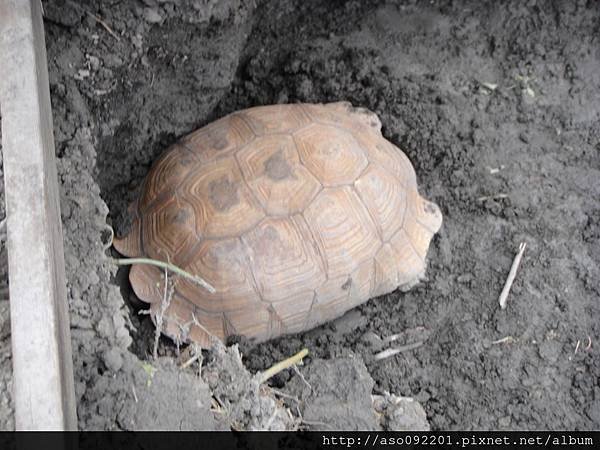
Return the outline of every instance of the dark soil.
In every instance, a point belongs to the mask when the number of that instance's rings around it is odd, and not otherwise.
[[[445,224],[431,245],[427,278],[408,293],[396,292],[370,301],[339,321],[306,333],[255,346],[240,340],[245,364],[254,373],[306,347],[312,357],[329,360],[359,353],[375,383],[374,392],[416,397],[424,407],[433,429],[599,429],[600,421],[600,6],[595,1],[296,1],[188,0],[178,3],[162,0],[79,2],[44,0],[51,89],[60,178],[80,428],[128,428],[121,413],[130,409],[132,380],[152,348],[153,329],[149,320],[134,314],[125,273],[117,274],[105,256],[106,219],[119,233],[127,227],[126,212],[153,160],[180,136],[240,108],[271,103],[349,101],[378,113],[386,137],[405,151],[415,166],[422,194],[442,207]],[[520,242],[528,245],[505,310],[500,310],[497,300]],[[398,333],[397,346],[423,341],[423,345],[378,362],[372,357],[381,339]],[[10,427],[6,412],[10,400],[0,399],[0,425]],[[290,370],[273,380],[280,387],[294,375]],[[176,354],[174,346],[164,339],[161,354]],[[8,365],[0,351],[2,385]],[[0,343],[10,342],[2,330]]]

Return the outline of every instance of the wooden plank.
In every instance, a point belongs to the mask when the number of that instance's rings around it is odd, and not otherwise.
[[[0,99],[7,213],[12,354],[16,429],[21,430],[72,430],[76,428],[76,419],[71,347],[64,267],[63,243],[44,34],[40,0],[0,0]]]

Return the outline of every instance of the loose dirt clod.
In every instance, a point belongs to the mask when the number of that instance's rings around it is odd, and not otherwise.
[[[399,397],[386,391],[381,395],[372,395],[373,407],[379,416],[382,429],[386,431],[430,431],[430,426],[426,414],[421,404],[413,398],[407,397]]]
[[[370,430],[411,431],[428,430],[429,426],[422,406],[412,398],[398,397],[388,393],[381,395],[372,395],[374,383],[359,355],[351,355],[334,360],[313,360],[310,365],[302,369],[303,379],[294,378],[285,387],[285,391],[291,398],[296,399],[303,424],[311,430]]]

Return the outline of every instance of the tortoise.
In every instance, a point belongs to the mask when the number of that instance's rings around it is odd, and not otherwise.
[[[381,123],[376,114],[345,102],[322,104],[297,104],[261,106],[232,113],[186,136],[170,147],[152,167],[132,208],[132,228],[126,236],[113,241],[118,252],[130,257],[147,257],[169,262],[206,280],[215,288],[214,294],[183,277],[173,277],[170,301],[163,316],[163,333],[180,342],[193,341],[207,347],[211,335],[223,340],[232,335],[242,335],[259,342],[286,334],[308,330],[340,316],[373,297],[413,286],[424,274],[429,243],[443,222],[439,207],[419,196],[415,171],[406,155],[381,135]],[[164,271],[152,265],[132,265],[129,277],[133,290],[140,299],[149,303],[153,318],[160,312],[164,294]]]

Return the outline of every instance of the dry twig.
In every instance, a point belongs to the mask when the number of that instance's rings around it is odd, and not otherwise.
[[[262,373],[259,377],[259,385],[265,382],[275,375],[282,371],[295,365],[296,364],[301,362],[304,357],[308,355],[308,349],[304,349],[299,352],[293,356],[276,364]]]
[[[158,354],[158,349],[159,341],[162,331],[163,320],[164,314],[168,307],[170,303],[172,296],[173,291],[170,287],[168,276],[168,271],[166,267],[164,270],[164,293],[159,312],[155,316],[156,327],[155,328],[155,336],[153,350],[153,358],[157,360]]]
[[[424,341],[419,341],[414,343],[405,345],[400,347],[392,348],[382,351],[374,355],[374,359],[378,361],[378,360],[382,360],[403,352],[415,349],[423,345]]]
[[[94,19],[98,23],[113,37],[118,41],[120,41],[120,39],[118,35],[114,32],[106,22],[96,15],[86,10],[84,12]]]
[[[195,348],[194,351],[195,352],[193,356],[183,363],[180,366],[181,369],[184,369],[188,367],[195,362],[195,361],[200,360],[200,368],[202,365],[202,353],[200,348]]]
[[[216,292],[215,288],[203,279],[201,277],[193,275],[186,271],[172,264],[149,258],[114,258],[113,262],[117,265],[121,266],[125,265],[142,264],[154,265],[160,268],[166,269],[191,281],[199,285],[207,290],[211,293],[215,293]]]
[[[507,278],[505,284],[501,293],[499,297],[499,304],[502,310],[506,308],[507,298],[511,287],[513,283],[521,260],[526,247],[526,243],[522,242],[519,247],[519,250],[514,259]]]
[[[511,336],[507,336],[505,337],[491,342],[492,345],[507,343],[514,343],[515,341],[515,339]]]
[[[311,392],[313,390],[311,385],[300,371],[296,365],[293,365],[292,367],[295,372],[300,378],[304,384],[308,387]]]
[[[478,197],[477,200],[478,202],[482,202],[488,200],[492,200],[508,198],[508,194],[502,193],[498,193],[500,194],[497,194],[485,196]]]

